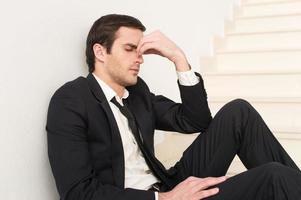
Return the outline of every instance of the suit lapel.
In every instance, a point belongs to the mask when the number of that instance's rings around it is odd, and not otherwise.
[[[116,184],[119,187],[124,188],[124,154],[121,137],[120,134],[117,123],[107,100],[101,88],[96,80],[92,74],[90,73],[87,77],[87,82],[88,80],[89,87],[95,97],[98,101],[105,112],[108,118],[110,124],[112,136],[112,160],[113,177],[115,178]]]

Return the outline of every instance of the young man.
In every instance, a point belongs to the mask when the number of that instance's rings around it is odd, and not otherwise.
[[[86,56],[90,74],[85,78],[81,77],[67,83],[56,91],[50,102],[47,123],[49,159],[61,199],[72,200],[155,200],[177,200],[220,199],[224,200],[287,199],[301,199],[301,173],[296,165],[274,137],[260,116],[249,103],[243,100],[235,100],[224,106],[212,120],[201,75],[193,73],[182,50],[159,31],[143,36],[145,28],[140,21],[132,17],[123,15],[106,15],[97,20],[93,25],[87,37]],[[142,79],[138,77],[140,66],[143,62],[142,54],[155,54],[165,57],[174,63],[178,76],[182,104],[176,103],[163,96],[157,96],[151,93]],[[180,161],[167,171],[154,155],[153,137],[155,129],[174,131],[185,133],[202,132],[184,153]],[[249,170],[229,179],[224,176],[236,153]]]

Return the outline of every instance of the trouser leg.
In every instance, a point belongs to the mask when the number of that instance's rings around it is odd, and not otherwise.
[[[178,172],[178,181],[182,181],[189,176],[206,177],[211,176],[220,176],[225,175],[236,153],[248,170],[269,162],[278,162],[295,169],[299,170],[294,162],[285,151],[273,135],[257,111],[247,102],[243,100],[234,100],[223,107],[216,115],[206,131],[198,136],[196,140],[192,143],[184,153],[181,159],[175,166],[175,167]]]
[[[300,171],[292,168],[288,167],[276,162],[265,164],[247,171],[236,176],[230,178],[226,181],[218,185],[219,191],[217,195],[206,198],[209,200],[276,200],[296,200],[301,199],[301,175]]]

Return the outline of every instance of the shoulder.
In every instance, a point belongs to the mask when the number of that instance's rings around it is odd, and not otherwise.
[[[57,89],[53,95],[52,98],[68,97],[68,96],[71,97],[81,96],[86,90],[87,92],[88,86],[87,81],[85,77],[79,77],[71,81],[67,82]]]
[[[67,82],[57,89],[51,98],[49,103],[48,112],[48,116],[58,117],[64,113],[74,112],[79,113],[85,113],[85,107],[86,101],[85,99],[87,95],[88,90],[88,86],[86,78],[82,77],[79,77],[71,81]],[[52,119],[54,118],[49,117]]]

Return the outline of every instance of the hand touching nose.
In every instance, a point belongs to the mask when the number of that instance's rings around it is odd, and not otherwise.
[[[137,54],[141,56],[141,55],[146,54],[154,54],[159,55],[165,57],[171,61],[175,64],[178,71],[186,71],[190,69],[190,67],[187,60],[185,55],[181,49],[172,41],[159,31],[156,31],[144,36],[139,42],[138,46],[137,47]]]

